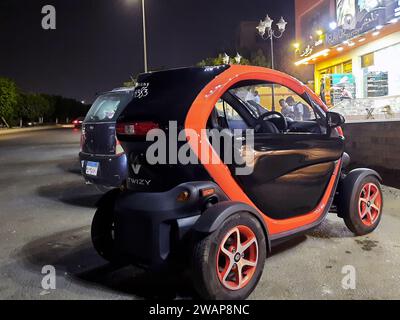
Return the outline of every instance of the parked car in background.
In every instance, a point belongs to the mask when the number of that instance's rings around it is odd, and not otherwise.
[[[79,155],[82,173],[87,183],[95,184],[100,191],[104,192],[112,188],[117,188],[124,184],[127,177],[127,159],[123,150],[116,136],[116,120],[127,104],[132,100],[134,88],[121,88],[105,93],[99,96],[93,104],[84,120],[82,125],[81,148]]]
[[[72,121],[72,123],[74,126],[74,128],[81,128],[84,120],[86,118],[84,117],[79,117],[77,118]]]

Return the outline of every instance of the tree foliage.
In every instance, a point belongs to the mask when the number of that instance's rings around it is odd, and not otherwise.
[[[269,60],[264,54],[261,48],[256,52],[251,54],[251,65],[263,67],[271,67],[271,64]]]
[[[136,86],[137,82],[137,80],[133,78],[130,80],[126,81],[123,83],[123,87],[129,88],[134,87]]]
[[[251,58],[250,60],[244,57],[243,56],[240,62],[240,65],[250,65],[268,67],[270,64],[268,60],[263,53],[261,49],[256,52],[257,53],[251,54]],[[214,66],[223,65],[224,63],[224,54],[220,53],[217,57],[210,57],[203,60],[196,64],[200,67],[210,66]],[[235,64],[236,64],[235,59],[231,57],[230,62],[230,63]]]
[[[61,96],[50,96],[51,100],[52,110],[53,108],[52,118],[64,119],[69,118],[69,119],[78,117],[85,116],[88,111],[90,106],[83,104],[75,99],[65,98]]]
[[[3,116],[9,125],[14,125],[18,124],[20,119],[24,122],[35,122],[42,118],[46,122],[53,122],[57,119],[63,121],[77,117],[83,116],[87,113],[89,106],[83,104],[73,99],[65,98],[61,96],[56,96],[43,94],[22,92],[12,80],[0,77],[0,118]]]
[[[21,119],[28,121],[33,121],[39,117],[48,118],[51,114],[51,108],[50,101],[46,99],[46,97],[42,95],[38,94],[29,94],[21,93],[19,96],[18,101],[14,115],[16,118]]]
[[[3,117],[8,121],[11,121],[15,111],[16,106],[18,102],[18,90],[16,84],[12,81],[6,78],[0,78],[0,118]]]

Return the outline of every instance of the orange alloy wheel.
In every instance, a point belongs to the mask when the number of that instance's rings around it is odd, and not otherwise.
[[[235,291],[244,288],[250,281],[255,273],[258,260],[258,244],[256,236],[252,230],[248,226],[239,225],[228,232],[220,244],[216,259],[217,259],[217,274],[221,283],[226,289]]]
[[[361,220],[365,225],[369,227],[375,224],[378,219],[381,212],[382,202],[382,196],[379,188],[373,183],[367,183],[362,189],[360,193],[359,198],[358,209]]]

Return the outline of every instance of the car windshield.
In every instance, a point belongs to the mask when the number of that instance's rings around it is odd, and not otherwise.
[[[130,102],[132,98],[132,94],[126,92],[121,93],[112,93],[103,95],[97,98],[90,109],[85,119],[85,122],[111,122],[116,120],[124,107]]]

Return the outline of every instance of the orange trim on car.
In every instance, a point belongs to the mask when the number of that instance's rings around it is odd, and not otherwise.
[[[202,90],[193,103],[186,118],[185,129],[195,130],[199,137],[200,146],[197,146],[195,141],[188,138],[189,143],[202,164],[203,164],[207,171],[232,201],[238,201],[249,205],[257,209],[264,219],[269,231],[270,235],[273,235],[294,230],[300,227],[309,225],[317,221],[323,215],[330,198],[341,164],[339,160],[337,164],[326,191],[320,203],[314,210],[307,214],[302,216],[283,220],[275,220],[268,217],[261,211],[256,206],[243,191],[234,178],[228,168],[221,160],[209,142],[208,138],[204,130],[210,115],[214,107],[222,95],[231,87],[239,82],[247,80],[259,80],[268,81],[288,87],[297,94],[302,95],[306,92],[322,106],[327,111],[326,107],[318,97],[308,88],[299,81],[292,77],[278,71],[257,67],[232,65],[232,66],[213,80]],[[204,159],[218,159],[217,164],[202,163],[202,150],[206,152],[210,157],[204,157]],[[341,130],[337,131],[341,134]]]

